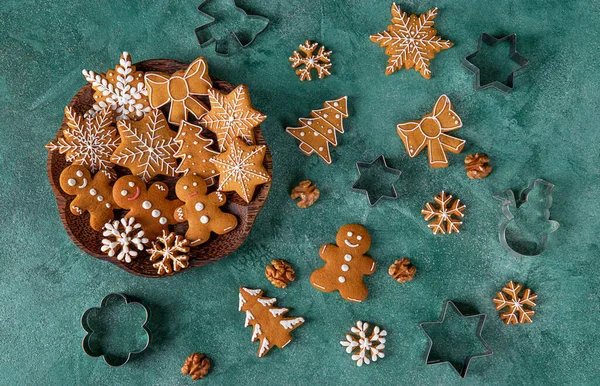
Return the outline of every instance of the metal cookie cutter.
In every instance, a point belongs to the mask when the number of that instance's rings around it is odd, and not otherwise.
[[[522,191],[519,203],[517,203],[514,193],[510,188],[494,194],[494,198],[502,201],[502,210],[504,217],[499,230],[499,240],[502,246],[508,251],[518,256],[536,256],[545,252],[548,246],[548,235],[559,228],[559,222],[550,219],[550,208],[552,204],[552,192],[554,185],[542,179],[534,179],[526,189]],[[522,236],[527,233],[521,231],[517,232],[510,232],[509,228],[509,224],[515,220],[515,214],[526,206],[538,204],[536,216],[538,229],[534,229],[534,231],[538,230],[541,223],[543,231],[532,234],[537,240],[528,240]],[[532,192],[538,192],[543,195],[536,200],[531,198]]]
[[[118,367],[127,363],[134,354],[138,354],[144,351],[150,345],[150,332],[147,326],[149,319],[149,309],[141,303],[130,300],[126,295],[119,293],[111,293],[103,298],[100,307],[93,307],[85,311],[81,319],[82,327],[87,333],[83,340],[82,345],[84,352],[91,357],[97,357],[102,356],[106,364],[113,367]],[[127,353],[125,357],[114,355],[106,350],[97,342],[100,338],[99,334],[90,326],[90,319],[94,318],[97,313],[111,302],[123,302],[129,305],[138,305],[142,307],[146,316],[142,327],[146,334],[146,341],[144,345],[140,350]]]
[[[474,87],[475,92],[492,87],[504,93],[508,93],[514,88],[514,75],[528,65],[529,61],[517,52],[516,47],[516,34],[507,35],[501,38],[498,38],[483,32],[477,42],[477,50],[463,58],[462,63],[463,67],[475,74]],[[480,52],[483,43],[489,46],[493,47],[508,40],[510,44],[510,51],[509,55],[510,59],[520,66],[520,67],[509,74],[505,82],[498,81],[496,80],[482,85],[481,82],[480,69],[470,61]]]
[[[403,171],[389,167],[383,154],[381,154],[372,161],[367,163],[363,162],[356,162],[356,165],[358,173],[358,178],[351,188],[354,191],[366,194],[369,206],[375,206],[382,198],[391,199],[396,199],[398,196],[396,189],[394,185]],[[376,176],[373,178],[373,174],[377,173],[380,177],[381,173],[396,175],[396,177],[391,181],[389,189],[390,194],[385,194],[380,191],[383,187],[381,185],[377,186],[373,186],[380,183],[380,178]],[[369,175],[360,169],[379,169]]]
[[[450,300],[447,300],[439,321],[431,322],[423,322],[418,325],[430,341],[427,350],[426,349],[425,361],[427,365],[446,363],[450,364],[455,371],[463,378],[466,376],[470,363],[473,358],[492,355],[493,351],[485,341],[482,336],[482,330],[485,322],[486,316],[485,314],[479,313],[471,315],[465,315],[459,310],[454,302]],[[440,358],[430,359],[431,353],[434,344],[432,338],[427,332],[425,326],[432,325],[440,325],[444,323],[449,306],[451,306],[452,310],[459,316],[464,319],[471,318],[479,318],[476,335],[487,350],[482,353],[469,355],[465,358],[461,368],[451,361]]]
[[[196,28],[195,33],[197,40],[201,47],[206,47],[215,41],[215,51],[218,55],[225,56],[229,56],[229,46],[230,36],[234,38],[241,47],[245,48],[253,42],[259,34],[265,30],[269,23],[269,19],[263,16],[257,15],[249,15],[241,8],[236,5],[235,0],[230,0],[235,8],[236,12],[240,13],[245,20],[256,20],[264,22],[264,26],[260,28],[257,32],[247,34],[245,29],[241,28],[237,30],[231,30],[226,37],[215,39],[211,31],[211,27],[217,23],[216,19],[201,9],[213,0],[205,0],[198,6],[198,10],[202,15],[211,19],[209,22]]]

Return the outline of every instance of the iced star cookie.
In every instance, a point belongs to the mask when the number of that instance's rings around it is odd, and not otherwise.
[[[169,103],[170,103],[168,120],[171,124],[178,125],[184,120],[188,119],[188,113],[192,113],[198,119],[208,111],[207,107],[194,97],[198,95],[207,95],[209,90],[212,86],[212,82],[209,75],[207,63],[203,57],[200,57],[195,60],[184,70],[177,71],[171,75],[157,72],[147,72],[145,75],[145,80],[149,95],[149,101],[152,108],[157,109]]]
[[[216,168],[210,161],[211,158],[219,154],[210,148],[214,141],[202,136],[203,128],[184,121],[182,121],[176,136],[175,141],[179,147],[173,157],[181,159],[181,162],[177,168],[176,172],[185,175],[198,175],[205,179],[208,185],[212,185],[214,179],[218,174]]]
[[[153,110],[140,121],[119,121],[117,125],[121,139],[121,143],[110,158],[113,163],[128,168],[133,174],[137,175],[147,182],[157,175],[176,176],[177,161],[174,156],[177,150],[176,135],[174,131],[170,129],[163,114],[160,110]]]
[[[60,183],[61,189],[70,195],[76,196],[70,204],[70,209],[73,214],[80,215],[86,211],[90,213],[90,226],[95,230],[99,231],[103,229],[104,225],[114,219],[114,209],[120,209],[113,199],[112,192],[111,179],[106,171],[100,171],[92,178],[91,173],[85,167],[78,165],[70,165],[61,172],[60,179]]]
[[[216,134],[219,148],[221,152],[226,150],[230,142],[236,137],[242,138],[248,145],[255,145],[254,131],[253,129],[266,119],[266,115],[254,109],[251,103],[248,91],[246,85],[240,85],[226,96],[215,89],[208,90],[211,109],[207,114],[202,117],[200,121],[201,125]]]
[[[93,71],[83,70],[83,74],[94,90],[94,96],[95,103],[92,108],[93,112],[97,113],[107,107],[116,112],[116,116],[117,120],[128,119],[141,119],[145,113],[151,112],[148,100],[148,93],[145,86],[144,77],[144,73],[140,71],[136,71],[136,67],[132,63],[130,55],[124,51],[114,70],[110,70],[105,73],[98,74]]]
[[[199,245],[209,240],[211,232],[221,235],[232,231],[238,224],[237,218],[231,214],[222,212],[220,208],[226,203],[226,196],[222,193],[217,191],[207,194],[207,187],[202,177],[191,175],[186,175],[179,179],[176,185],[176,193],[178,198],[186,204],[176,209],[175,214],[176,221],[181,222],[188,221],[189,227],[185,235],[186,239],[190,241],[191,246]]]
[[[354,302],[362,302],[368,296],[368,290],[363,281],[363,275],[370,275],[375,272],[376,266],[375,262],[371,257],[364,255],[369,249],[371,240],[368,231],[363,226],[355,224],[341,226],[336,237],[336,245],[327,244],[322,246],[320,250],[320,258],[325,261],[325,266],[314,271],[310,277],[311,284],[320,291],[326,292],[339,291],[341,296],[345,299]]]
[[[225,192],[230,191],[234,191],[243,199],[248,203],[252,200],[256,187],[262,184],[269,182],[271,178],[263,165],[263,161],[266,153],[266,146],[253,146],[247,145],[242,139],[235,137],[226,151],[212,158],[211,160],[217,168],[220,174],[219,179],[219,190]]]
[[[152,241],[161,234],[163,230],[168,231],[168,225],[177,223],[174,217],[175,209],[183,204],[180,200],[167,200],[168,189],[167,185],[161,182],[154,182],[148,189],[143,180],[136,176],[130,175],[126,175],[117,180],[113,188],[113,196],[114,200],[121,208],[129,210],[124,218],[134,217],[139,224],[141,224],[145,237]]]

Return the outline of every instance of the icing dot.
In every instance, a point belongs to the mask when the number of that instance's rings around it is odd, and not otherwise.
[[[309,119],[307,122],[308,125],[311,125],[312,123],[311,119],[310,121]]]
[[[301,131],[300,136],[304,137],[302,136],[305,136],[305,134],[306,133],[302,132]]]
[[[325,149],[323,147],[319,147],[319,151],[323,151]]]
[[[338,120],[340,118],[340,114],[336,114],[335,116]]]
[[[106,203],[106,208],[110,208],[111,206],[111,204],[110,203]]]
[[[204,209],[204,205],[200,202],[199,202],[195,204],[195,210],[198,211],[202,211]]]
[[[186,185],[182,187],[184,188],[182,189],[187,190],[188,188],[188,186]]]
[[[104,197],[103,199],[103,196],[99,195],[97,198],[97,199],[99,202],[103,201]]]
[[[76,173],[77,178],[78,177],[82,177],[83,176],[83,172],[80,170],[79,169]]]
[[[69,178],[67,182],[69,186],[75,186],[76,184],[76,180],[72,178],[70,180]]]
[[[206,216],[201,216],[200,221],[203,224],[205,224],[209,222],[209,218]]]
[[[197,186],[198,185],[197,182],[193,182],[193,186]]]
[[[163,225],[167,223],[168,220],[166,219],[168,218],[162,217],[159,219],[159,223]]]
[[[344,283],[346,280],[347,279],[343,276],[339,276],[338,279],[338,280],[340,283]]]
[[[187,155],[187,157],[188,159],[192,157],[191,154],[189,155]]]
[[[145,209],[150,209],[152,205],[153,204],[149,201],[145,201],[142,203],[142,207]]]
[[[323,114],[323,117],[326,118],[328,117],[328,114],[324,113],[326,114]]]
[[[332,130],[330,129],[328,129],[327,133],[331,134],[332,132]]]
[[[349,231],[348,233],[347,231],[347,236],[350,237],[354,236],[353,235],[353,232]]]
[[[342,271],[347,272],[349,270],[349,266],[347,264],[343,264],[341,267]]]
[[[131,181],[128,185],[131,187],[135,187],[135,182]]]
[[[122,190],[121,193],[122,196],[127,196],[128,192],[127,190]]]
[[[453,123],[458,124],[459,123],[458,120],[454,120],[456,121]]]
[[[317,131],[315,131],[313,132],[314,136],[318,136],[319,135]]]
[[[336,102],[334,104],[335,107],[339,106],[339,104],[340,103]]]
[[[360,240],[358,241],[362,240],[362,236],[358,235],[357,238],[357,240]]]
[[[350,254],[346,254],[344,257],[344,260],[349,262],[350,261],[352,260],[352,256]]]
[[[93,196],[95,196],[97,194],[97,190],[92,188],[91,190],[90,188],[89,194]]]
[[[161,212],[159,210],[155,209],[151,212],[152,217],[155,217],[156,218],[160,216]]]

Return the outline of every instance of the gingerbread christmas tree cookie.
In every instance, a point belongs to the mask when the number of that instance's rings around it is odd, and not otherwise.
[[[466,141],[446,134],[463,126],[459,115],[454,111],[451,103],[449,99],[446,95],[442,95],[438,99],[431,113],[425,115],[421,120],[402,123],[397,126],[397,131],[404,144],[409,156],[414,159],[426,146],[428,149],[428,159],[431,168],[444,168],[448,166],[448,160],[445,152],[461,153]]]
[[[216,134],[218,144],[220,151],[225,151],[232,140],[236,137],[242,138],[248,145],[254,145],[255,141],[253,129],[266,119],[266,116],[252,107],[248,91],[246,85],[240,85],[229,94],[225,95],[215,89],[208,90],[211,110],[200,119],[200,124]]]
[[[236,137],[229,145],[228,149],[224,152],[212,158],[211,160],[219,171],[219,190],[224,191],[234,191],[243,199],[247,202],[251,201],[257,186],[269,182],[271,178],[263,165],[263,161],[266,153],[266,146],[254,146],[248,145],[241,139]]]
[[[177,149],[175,138],[176,134],[169,127],[162,112],[158,110],[153,110],[140,121],[118,121],[118,127],[121,138],[121,143],[112,156],[111,161],[118,165],[128,168],[133,173],[147,182],[157,175],[175,176],[177,165],[174,155]]]
[[[285,347],[292,340],[290,332],[303,324],[305,320],[301,317],[287,317],[283,316],[290,310],[287,308],[280,308],[276,307],[277,299],[263,297],[263,291],[259,289],[252,289],[241,287],[239,293],[239,311],[246,313],[245,323],[245,327],[253,326],[251,341],[259,340],[260,342],[258,353],[258,357],[262,357],[268,353],[270,349],[274,346],[281,348]]]
[[[83,70],[82,73],[95,91],[94,96],[95,103],[92,108],[96,113],[107,107],[115,111],[117,120],[126,119],[140,119],[145,114],[151,111],[148,100],[148,93],[145,86],[144,77],[144,73],[140,71],[136,71],[136,67],[132,63],[130,55],[124,51],[114,70],[110,70],[105,74],[98,74],[93,71]]]
[[[182,121],[174,141],[180,146],[173,156],[176,158],[180,158],[181,162],[175,171],[185,175],[190,174],[200,176],[205,179],[208,185],[213,185],[213,179],[218,173],[215,167],[210,161],[211,157],[220,154],[210,148],[214,141],[204,137],[202,135],[203,128],[184,121]]]
[[[437,35],[437,31],[433,28],[434,20],[437,15],[438,9],[434,8],[419,16],[414,14],[410,16],[394,3],[391,8],[392,16],[392,22],[385,31],[370,36],[370,40],[386,48],[386,53],[389,57],[386,73],[388,75],[403,67],[407,69],[413,68],[425,78],[430,79],[431,73],[429,66],[436,53],[452,47],[453,43],[448,40],[443,40]]]
[[[111,161],[111,155],[120,143],[120,140],[116,129],[112,124],[112,119],[113,113],[108,107],[101,110],[94,116],[89,116],[84,117],[78,114],[70,107],[65,107],[65,114],[67,126],[63,131],[63,136],[55,142],[50,142],[45,147],[52,152],[58,150],[61,154],[65,154],[67,162],[77,165],[85,166],[92,173],[102,170],[108,172],[111,176],[115,175],[113,169],[114,165]]]
[[[207,107],[194,97],[198,95],[207,95],[208,91],[212,86],[212,82],[208,72],[208,67],[204,57],[200,57],[195,60],[184,70],[177,71],[171,75],[157,72],[149,72],[145,74],[145,80],[148,91],[150,106],[155,109],[159,108],[170,103],[168,120],[171,124],[178,125],[184,120],[188,119],[188,113],[192,113],[198,119],[208,111]]]
[[[324,102],[322,109],[310,111],[311,118],[299,118],[300,127],[287,127],[286,132],[301,142],[299,146],[300,150],[308,156],[315,153],[324,160],[327,164],[331,164],[332,161],[329,149],[329,144],[335,147],[337,146],[337,132],[344,133],[343,122],[343,118],[348,118],[347,97],[345,96],[338,99]]]

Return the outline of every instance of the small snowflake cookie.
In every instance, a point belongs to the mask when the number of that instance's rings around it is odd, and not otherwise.
[[[362,366],[363,364],[370,364],[371,361],[375,362],[379,358],[384,358],[383,350],[385,349],[385,345],[387,332],[378,326],[374,326],[369,335],[369,323],[357,321],[355,326],[351,327],[352,334],[346,334],[346,340],[339,342],[342,346],[346,347],[346,352],[350,354],[353,353],[352,360],[356,361],[357,366]]]
[[[189,258],[186,254],[189,252],[188,241],[183,237],[172,232],[168,233],[163,230],[162,236],[157,237],[156,242],[152,241],[152,248],[148,249],[148,251],[151,255],[149,260],[153,262],[156,261],[152,266],[157,269],[158,275],[171,274],[174,270],[175,272],[188,267],[188,262]]]
[[[103,236],[101,251],[105,253],[110,257],[116,256],[118,260],[125,263],[129,263],[138,256],[138,251],[143,251],[149,240],[144,237],[144,232],[141,228],[140,224],[136,222],[135,218],[131,217],[127,219],[124,218],[119,221],[110,222],[105,224],[105,230]]]
[[[95,91],[94,96],[95,103],[90,111],[92,115],[107,107],[117,113],[117,120],[128,119],[138,119],[142,118],[144,114],[150,112],[150,108],[148,100],[148,93],[145,86],[144,77],[144,73],[140,71],[136,71],[136,67],[132,63],[130,55],[124,51],[114,70],[110,70],[105,74],[98,74],[93,71],[83,70],[82,73]]]
[[[317,71],[319,79],[322,79],[327,76],[331,75],[330,71],[331,65],[329,57],[332,52],[330,51],[326,51],[324,46],[321,46],[315,56],[315,51],[319,43],[316,42],[312,43],[307,39],[304,44],[300,45],[299,49],[305,56],[301,55],[299,51],[294,51],[293,56],[288,59],[292,64],[292,68],[303,67],[296,70],[296,73],[302,82],[303,80],[312,81],[311,71],[314,67]]]
[[[438,205],[437,209],[430,203],[426,203],[426,207],[421,212],[424,216],[425,221],[430,221],[428,227],[432,230],[433,234],[441,233],[443,234],[455,232],[460,232],[459,228],[463,223],[461,219],[464,217],[464,211],[467,207],[463,204],[461,204],[459,199],[452,201],[453,196],[442,191],[439,196],[434,196],[434,200]]]
[[[535,300],[537,299],[537,295],[533,293],[529,288],[526,288],[521,284],[510,281],[506,286],[502,288],[502,292],[497,292],[497,297],[492,300],[496,305],[496,310],[500,311],[508,307],[508,311],[501,313],[500,317],[506,325],[513,324],[532,323],[532,318],[535,313],[532,308],[536,306]],[[524,290],[521,296],[520,293],[523,288]]]

